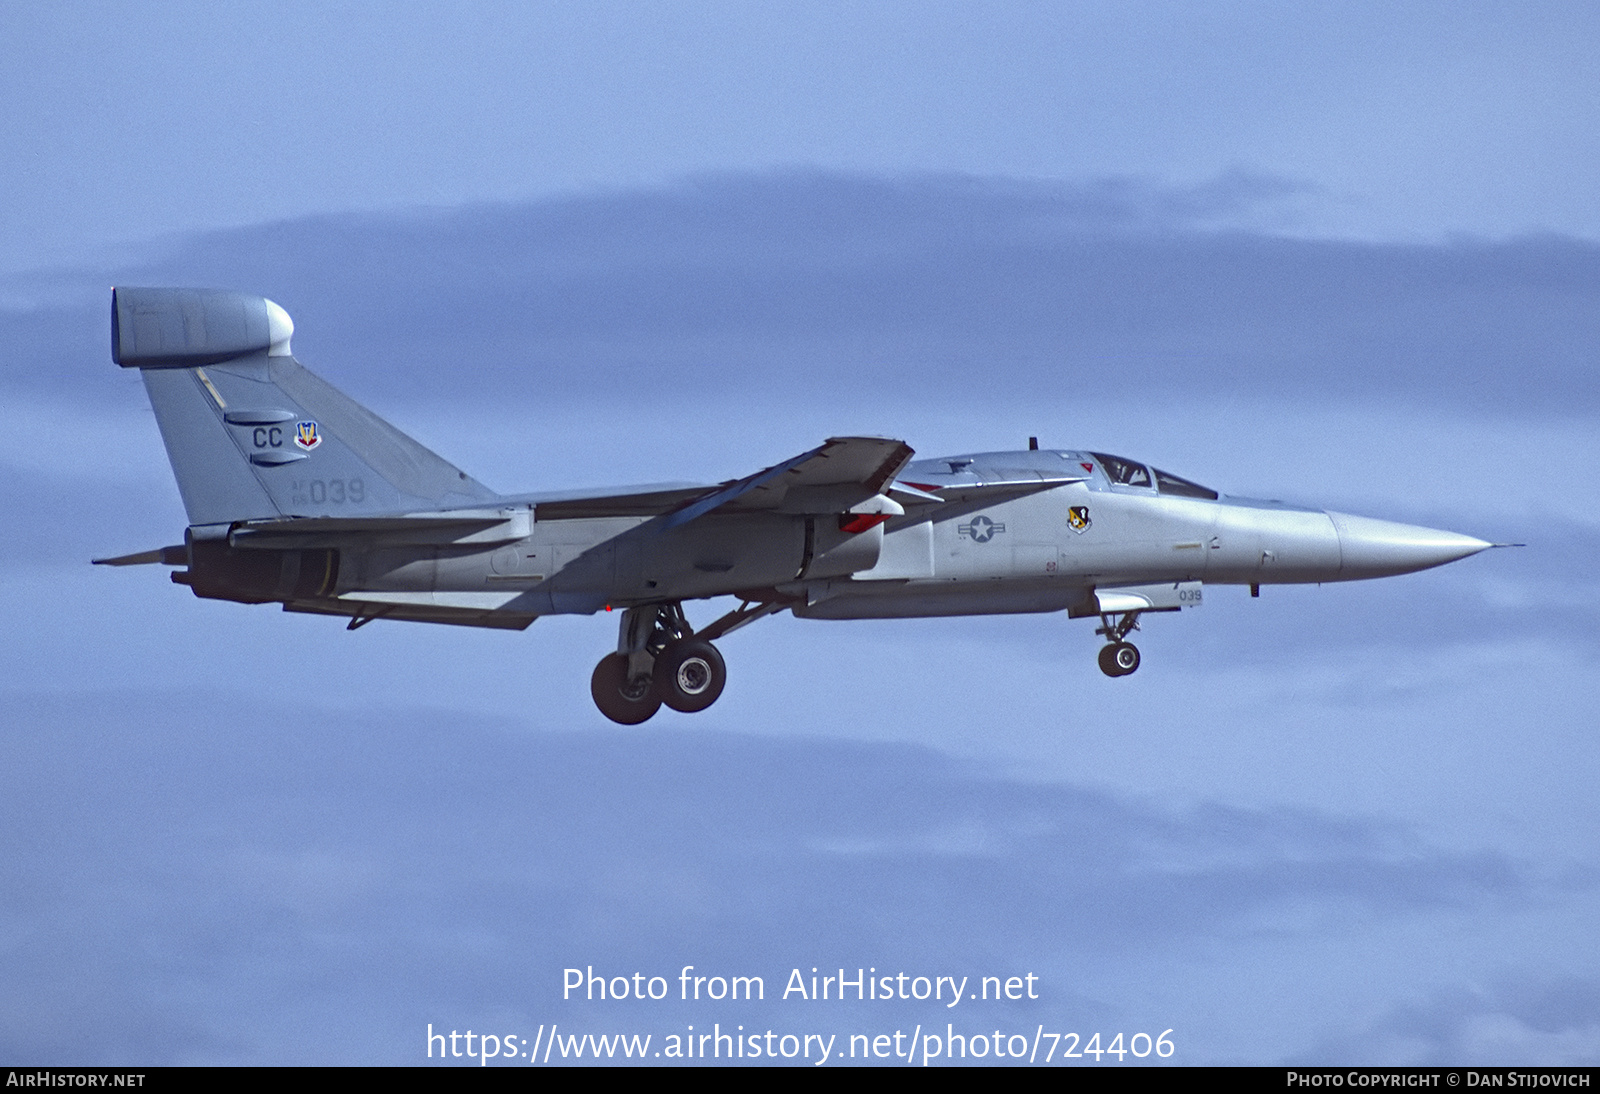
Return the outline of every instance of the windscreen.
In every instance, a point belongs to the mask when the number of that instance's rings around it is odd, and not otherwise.
[[[1158,469],[1154,469],[1158,489],[1162,494],[1218,500],[1218,492]]]
[[[1149,488],[1153,485],[1164,495],[1200,498],[1215,500],[1219,498],[1218,492],[1165,471],[1149,468],[1140,463],[1113,455],[1095,452],[1090,454],[1099,460],[1109,480],[1114,484]],[[1151,477],[1153,471],[1154,483]]]
[[[1101,453],[1091,453],[1100,463],[1110,481],[1115,484],[1150,488],[1152,484],[1147,468],[1142,464],[1115,456]]]

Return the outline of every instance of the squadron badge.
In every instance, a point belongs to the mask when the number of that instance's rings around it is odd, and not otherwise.
[[[1074,506],[1069,508],[1068,517],[1069,525],[1075,533],[1081,534],[1089,529],[1092,523],[1089,514],[1088,506]]]
[[[297,423],[294,442],[299,447],[307,451],[313,450],[323,443],[317,421],[302,421]]]

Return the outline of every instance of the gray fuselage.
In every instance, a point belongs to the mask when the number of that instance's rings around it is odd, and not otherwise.
[[[829,518],[779,512],[715,513],[674,529],[651,517],[542,517],[539,497],[506,499],[507,528],[527,534],[489,544],[404,545],[342,551],[337,592],[354,600],[399,594],[539,615],[729,595],[793,601],[795,615],[824,618],[889,617],[1095,609],[1085,598],[1097,588],[1191,583],[1252,585],[1341,581],[1409,572],[1464,557],[1488,545],[1468,536],[1246,498],[1193,496],[1204,489],[1122,459],[1115,465],[1122,478],[1144,479],[1149,485],[1114,481],[1099,454],[1053,449],[969,455],[911,462],[898,482],[940,493],[949,500],[907,505],[904,513],[859,533],[845,533]],[[1027,482],[1040,479],[1040,489],[997,500],[983,494],[985,484]],[[1046,485],[1067,472],[1082,481]],[[962,486],[980,496],[963,500]]]

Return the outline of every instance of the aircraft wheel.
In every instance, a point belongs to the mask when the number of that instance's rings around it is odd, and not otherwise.
[[[635,725],[645,722],[659,710],[661,702],[654,694],[650,680],[630,681],[628,677],[628,657],[613,652],[599,662],[591,676],[591,694],[598,709],[609,719],[622,725]]]
[[[1104,647],[1100,652],[1098,659],[1100,667],[1105,674],[1112,677],[1125,676],[1137,670],[1141,661],[1139,652],[1133,644],[1125,642],[1118,642]]]
[[[717,649],[708,641],[690,637],[670,643],[656,661],[654,673],[654,692],[659,701],[680,712],[691,713],[707,709],[720,696],[726,681],[725,662]]]

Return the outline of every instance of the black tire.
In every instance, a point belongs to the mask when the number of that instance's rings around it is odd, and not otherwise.
[[[1111,651],[1111,660],[1117,669],[1117,675],[1122,676],[1131,674],[1138,669],[1141,659],[1138,649],[1132,643],[1120,642],[1109,647]]]
[[[635,725],[645,722],[659,710],[661,701],[655,696],[650,682],[631,683],[628,677],[628,657],[613,652],[599,662],[591,676],[591,694],[600,712],[614,722],[625,725]]]
[[[1108,644],[1101,649],[1098,655],[1098,663],[1103,673],[1109,677],[1119,677],[1121,673],[1113,658],[1115,646]]]
[[[686,713],[702,711],[712,705],[721,694],[726,682],[725,662],[717,649],[708,641],[690,637],[670,643],[656,661],[654,672],[654,692],[657,699],[674,710]]]

